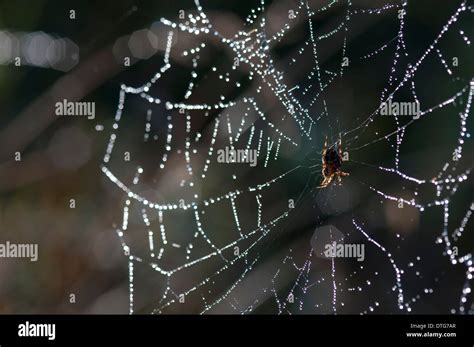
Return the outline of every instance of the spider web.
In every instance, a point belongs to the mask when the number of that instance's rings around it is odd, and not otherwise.
[[[474,201],[467,204],[456,198],[468,189],[472,164],[467,157],[470,135],[467,129],[474,90],[474,81],[449,65],[454,53],[445,50],[446,42],[458,40],[462,51],[471,48],[465,25],[474,9],[467,1],[458,2],[434,36],[418,44],[420,51],[409,50],[406,18],[411,14],[408,2],[371,2],[370,7],[356,1],[294,1],[283,12],[291,14],[276,28],[263,1],[250,11],[245,28],[231,35],[220,33],[198,0],[184,19],[159,21],[166,45],[163,62],[152,77],[139,87],[121,86],[116,114],[101,170],[125,195],[122,222],[115,229],[128,262],[129,312],[191,312],[350,313],[430,311],[422,302],[437,291],[444,297],[457,296],[451,313],[464,313],[470,310],[473,267],[470,249],[465,247]],[[365,262],[342,258],[320,259],[309,242],[324,225],[343,231],[345,240],[365,245]],[[351,174],[340,184],[317,190],[321,177],[321,148],[327,135],[331,146],[340,138],[348,156],[343,169]],[[398,232],[384,233],[378,216],[388,210],[402,219],[419,219],[422,231],[424,217],[440,226],[414,241],[412,236]],[[416,135],[440,118],[451,129],[432,155],[417,157]],[[366,22],[379,21],[393,29],[391,38],[384,37],[378,46],[351,43]],[[222,148],[256,150],[258,165],[217,163],[217,150]],[[391,101],[417,101],[422,109],[418,118],[380,115],[381,104]],[[356,87],[360,81],[378,91],[379,98],[348,110],[347,86]],[[291,53],[281,59],[276,52],[280,44],[285,43],[296,27],[304,33]],[[369,71],[372,61],[384,61],[388,71],[376,80],[352,72]],[[461,274],[457,292],[446,292],[440,284],[451,270]],[[180,99],[175,100],[163,93],[164,86],[175,86],[185,80]],[[320,34],[319,21],[332,15],[331,29]],[[425,154],[436,139],[424,139],[417,149]],[[436,162],[437,172],[426,171],[424,167],[430,161]],[[427,246],[432,257],[419,256]],[[209,57],[224,56],[219,64]],[[211,97],[201,90],[216,90]],[[361,201],[368,201],[369,208],[361,208]],[[403,221],[392,221],[403,230]],[[312,216],[306,224],[301,221],[308,215]],[[335,9],[343,15],[333,17]]]

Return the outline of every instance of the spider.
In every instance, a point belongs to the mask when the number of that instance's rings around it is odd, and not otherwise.
[[[337,151],[334,145],[327,149],[327,136],[326,138],[322,153],[322,162],[323,168],[322,170],[323,180],[318,188],[324,188],[328,186],[336,175],[340,184],[341,182],[341,177],[349,176],[349,173],[341,171],[342,161],[342,142],[340,137],[338,142]]]

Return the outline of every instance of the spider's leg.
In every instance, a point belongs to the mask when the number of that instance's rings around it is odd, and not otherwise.
[[[321,189],[327,187],[328,183],[327,184],[327,179],[325,178],[318,187],[318,189]]]
[[[320,188],[324,188],[326,187],[331,183],[334,176],[334,174],[330,175],[332,176],[325,177],[323,181],[319,187]]]
[[[326,169],[326,163],[324,161],[324,155],[323,157],[322,164],[322,168],[321,173],[324,179],[326,179],[325,171]]]
[[[329,185],[332,181],[334,177],[334,174],[330,174],[332,175],[328,177],[327,185]]]
[[[326,135],[325,142],[323,147],[322,156],[322,162],[324,165],[324,158],[326,154],[327,148],[327,137]]]
[[[339,170],[338,175],[339,175],[343,177],[351,175],[349,173],[340,171]]]
[[[327,182],[328,176],[327,178],[324,174],[324,166],[326,165],[323,165],[323,168],[322,173],[323,179],[318,188],[325,188],[323,187],[327,186]]]

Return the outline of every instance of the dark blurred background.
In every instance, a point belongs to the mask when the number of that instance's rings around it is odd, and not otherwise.
[[[384,6],[385,1],[353,0],[351,8],[362,12],[353,14],[344,40],[344,30],[317,43],[321,70],[339,71],[344,45],[350,64],[308,109],[316,123],[310,139],[300,135],[294,123],[280,122],[284,109],[267,89],[257,96],[258,78],[250,81],[245,63],[236,71],[230,70],[234,58],[224,46],[210,35],[199,38],[175,31],[171,60],[174,69],[152,91],[162,99],[179,102],[184,96],[193,62],[178,54],[204,41],[208,47],[201,53],[200,82],[193,96],[193,103],[215,103],[222,94],[235,101],[245,96],[256,96],[261,110],[298,144],[298,148],[282,145],[280,157],[265,168],[211,166],[208,179],[199,187],[203,198],[263,183],[294,168],[300,167],[262,194],[264,223],[285,211],[290,198],[299,203],[289,216],[272,228],[264,243],[259,243],[245,259],[192,294],[185,304],[169,305],[164,313],[197,313],[224,295],[252,263],[252,271],[210,312],[237,313],[243,312],[278,313],[272,288],[283,301],[293,291],[298,299],[283,312],[332,313],[331,261],[312,257],[310,240],[316,227],[332,225],[343,231],[350,242],[365,242],[367,254],[363,265],[350,260],[337,260],[338,313],[371,313],[398,313],[394,271],[386,256],[373,246],[353,227],[352,218],[364,224],[364,230],[391,252],[398,266],[406,271],[402,280],[406,302],[411,300],[412,313],[459,313],[461,293],[466,282],[466,266],[451,265],[442,245],[435,242],[443,230],[443,209],[437,205],[422,212],[410,206],[398,207],[369,188],[373,187],[391,195],[428,203],[437,198],[433,184],[419,186],[376,167],[394,167],[395,141],[380,138],[398,128],[391,118],[377,119],[365,128],[363,121],[377,109],[383,89],[388,85],[399,27],[397,8],[370,15],[361,11]],[[121,225],[125,194],[107,179],[100,169],[111,131],[121,83],[138,87],[150,79],[162,65],[168,29],[158,22],[161,17],[179,21],[179,12],[197,13],[192,1],[0,1],[0,242],[38,243],[39,259],[35,264],[25,259],[0,259],[0,313],[129,313],[128,267],[114,225]],[[473,76],[472,51],[458,31],[473,39],[472,11],[465,11],[437,46],[454,73],[449,76],[435,51],[428,55],[416,72],[415,88],[423,110],[435,106],[467,88],[455,103],[436,110],[408,127],[400,150],[400,171],[429,181],[451,160],[460,132],[459,113],[465,109],[469,83]],[[399,81],[409,62],[416,63],[460,5],[461,1],[426,0],[408,2],[404,33],[407,56],[399,57],[396,77]],[[303,16],[271,50],[276,67],[284,73],[287,85],[301,85],[295,96],[303,105],[309,105],[317,92],[313,87],[306,94],[298,92],[315,83],[314,58],[308,48],[300,55],[309,37],[308,22]],[[322,190],[314,189],[321,182],[320,167],[307,168],[321,161],[320,153],[326,134],[333,144],[340,134],[351,159],[343,168],[351,174],[341,185]],[[261,5],[256,1],[202,1],[202,5],[216,29],[229,38],[238,33],[251,9]],[[167,287],[166,278],[149,269],[136,267],[135,312],[148,313],[160,306],[159,301]],[[150,105],[136,97],[127,102],[118,147],[132,150],[143,133],[143,118]],[[206,230],[221,246],[235,239],[235,226],[229,205],[218,204],[206,210]],[[180,198],[177,186],[184,165],[177,163],[143,188],[163,202]],[[471,206],[473,186],[470,176],[450,199],[449,234],[453,233]],[[347,2],[341,2],[314,14],[312,22],[316,36],[323,35],[337,28],[347,14]],[[54,102],[64,99],[96,102],[96,119],[57,117],[54,113]],[[299,7],[297,0],[266,1],[267,30],[275,34],[288,20],[288,11]],[[192,287],[222,267],[220,260],[211,260],[172,281],[176,294]],[[255,196],[244,196],[238,202],[241,227],[248,232],[256,228]],[[191,217],[175,213],[167,222],[177,235],[194,233],[196,228]],[[232,73],[232,78],[242,81],[243,88],[234,88],[205,77],[212,65]],[[472,220],[457,244],[460,256],[473,251]],[[140,207],[132,206],[130,228],[143,243],[148,240],[139,221]],[[472,168],[472,140],[466,142],[456,174]],[[125,180],[130,179],[131,166],[115,161],[112,171]],[[161,156],[164,148],[156,148],[137,159],[146,164]],[[200,124],[203,133],[210,135],[218,111]],[[302,266],[309,259],[311,263],[302,286],[296,266]],[[159,108],[154,108],[154,129],[166,124]],[[411,97],[411,90],[405,86],[397,95],[402,101]],[[313,11],[322,8],[327,2],[308,1]],[[163,265],[178,266],[184,260],[177,256]],[[378,54],[360,59],[388,42],[388,46]],[[13,160],[17,150],[23,155],[20,163]],[[175,142],[183,144],[185,134],[178,134]],[[123,66],[124,57],[131,57],[131,66]],[[21,56],[22,66],[15,66],[15,56]],[[76,208],[70,209],[69,200],[75,198]],[[242,109],[228,111],[237,118]],[[459,66],[451,66],[453,57],[458,58]],[[76,303],[70,303],[70,294],[76,294]],[[326,106],[329,114],[318,118]],[[473,131],[469,118],[466,132]],[[70,9],[75,10],[75,19],[70,18]]]

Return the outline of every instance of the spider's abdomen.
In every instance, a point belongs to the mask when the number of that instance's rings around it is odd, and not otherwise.
[[[334,145],[327,149],[327,138],[323,150],[322,157],[323,171],[322,169],[323,179],[319,188],[324,188],[328,186],[333,180],[336,177],[340,185],[341,183],[341,177],[348,176],[349,174],[341,170],[342,164],[342,155],[341,140],[339,140],[338,146]]]
[[[329,170],[333,172],[339,170],[342,164],[341,159],[338,153],[334,148],[329,148],[331,149],[328,149],[324,157],[324,161]]]

